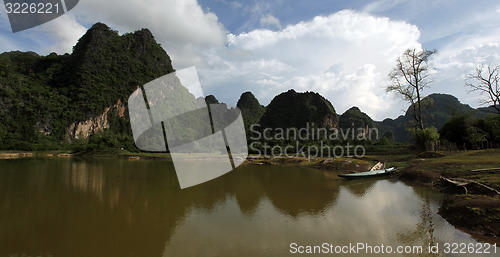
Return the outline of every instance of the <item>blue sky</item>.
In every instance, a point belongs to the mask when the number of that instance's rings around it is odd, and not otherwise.
[[[500,3],[488,0],[469,1],[465,0],[423,0],[419,1],[391,0],[367,1],[306,0],[246,1],[212,0],[149,0],[145,1],[121,0],[80,0],[79,4],[66,15],[33,29],[13,34],[10,29],[5,11],[0,12],[0,52],[16,50],[32,50],[44,55],[54,52],[61,54],[71,51],[72,47],[93,23],[101,21],[122,33],[148,27],[172,58],[174,67],[180,69],[192,66],[196,67],[206,94],[214,94],[221,100],[234,105],[242,92],[252,91],[263,104],[268,104],[275,95],[292,88],[298,91],[316,91],[330,100],[340,114],[354,105],[379,121],[387,117],[395,118],[403,113],[407,106],[397,95],[385,92],[384,88],[389,82],[387,75],[394,65],[397,57],[408,47],[439,50],[431,61],[435,70],[432,86],[424,91],[424,95],[435,92],[453,94],[465,103],[478,107],[480,95],[467,93],[464,83],[464,76],[472,71],[477,64],[484,63],[500,64]]]

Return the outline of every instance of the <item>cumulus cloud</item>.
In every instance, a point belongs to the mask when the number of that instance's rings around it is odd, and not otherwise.
[[[340,114],[355,104],[376,119],[382,119],[388,116],[397,116],[391,105],[399,102],[399,99],[385,93],[384,88],[387,83],[387,75],[394,65],[396,58],[408,47],[420,47],[418,40],[420,33],[417,27],[406,23],[347,10],[327,16],[319,16],[310,21],[295,24],[278,31],[261,29],[237,35],[227,35],[228,47],[216,50],[206,57],[211,60],[209,67],[200,69],[203,84],[208,86],[207,90],[227,98],[222,100],[238,99],[240,93],[249,90],[254,92],[265,105],[277,94],[292,88],[301,91],[316,91],[328,98]]]

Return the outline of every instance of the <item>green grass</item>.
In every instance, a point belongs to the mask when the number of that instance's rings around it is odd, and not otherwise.
[[[463,178],[473,180],[488,185],[497,189],[500,188],[500,171],[486,171],[472,172],[471,170],[492,168],[496,168],[500,167],[500,149],[489,149],[491,150],[463,151],[450,154],[443,157],[435,158],[411,158],[407,160],[400,161],[396,161],[390,164],[406,169],[418,172],[434,172],[442,176],[453,178]]]

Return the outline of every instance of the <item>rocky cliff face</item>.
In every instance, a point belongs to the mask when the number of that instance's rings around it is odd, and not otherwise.
[[[86,139],[92,134],[103,131],[104,129],[108,129],[110,126],[108,117],[113,111],[119,117],[125,117],[126,108],[125,104],[120,99],[115,105],[106,108],[103,113],[97,116],[91,117],[90,119],[82,121],[72,123],[67,130],[66,137],[67,141],[70,141],[74,139]]]

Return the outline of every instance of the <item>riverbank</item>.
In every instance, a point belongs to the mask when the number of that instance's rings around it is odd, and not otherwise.
[[[0,151],[0,159],[9,159],[32,158],[67,158],[71,157],[78,158],[102,158],[125,159],[135,160],[146,159],[158,159],[171,160],[171,155],[168,153],[149,153],[143,152],[137,153],[129,152],[125,150],[121,149],[112,149],[108,150],[104,150],[91,152],[81,153],[73,153],[69,151],[46,151],[30,152],[8,151]]]

